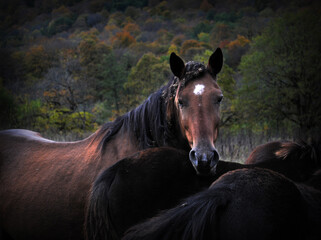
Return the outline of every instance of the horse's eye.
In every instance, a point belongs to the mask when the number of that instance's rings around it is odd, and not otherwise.
[[[217,103],[220,104],[223,99],[223,95],[219,96],[217,99]]]
[[[182,108],[185,106],[185,105],[182,99],[179,99],[178,102],[179,107]]]

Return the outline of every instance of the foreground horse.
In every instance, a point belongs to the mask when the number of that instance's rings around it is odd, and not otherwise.
[[[187,199],[180,205],[128,230],[123,240],[161,240],[176,239],[193,240],[204,239],[208,240],[215,239],[244,239],[248,240],[255,239],[319,239],[320,235],[321,207],[321,192],[308,186],[298,185],[282,175],[266,169],[255,168],[237,170],[227,173],[213,183],[210,189],[195,195]]]
[[[215,79],[222,66],[223,58],[221,50],[217,49],[209,59],[208,66],[195,62],[189,62],[185,65],[183,61],[173,53],[170,58],[170,66],[174,75],[173,79],[165,86],[154,93],[140,106],[115,120],[102,126],[98,131],[82,141],[64,143],[51,141],[43,138],[37,133],[26,130],[8,130],[0,132],[0,230],[14,239],[82,239],[85,203],[91,184],[101,171],[121,159],[143,149],[161,146],[169,146],[190,151],[190,158],[197,173],[201,175],[209,175],[215,167],[218,160],[218,154],[214,145],[217,136],[219,121],[219,104],[222,99],[222,93]]]
[[[86,229],[87,239],[120,239],[126,229],[149,217],[156,215],[159,211],[173,207],[182,199],[193,194],[209,187],[214,179],[213,177],[201,177],[196,175],[192,165],[186,160],[188,157],[188,152],[182,151],[172,148],[154,148],[139,152],[133,156],[123,159],[102,173],[95,182],[91,193],[86,220]]]
[[[287,146],[282,146],[277,150],[283,152],[283,159],[276,158],[271,161],[263,161],[256,164],[250,164],[244,165],[239,163],[219,161],[216,168],[216,174],[210,177],[204,178],[195,175],[192,170],[192,166],[187,163],[188,153],[169,148],[160,148],[145,150],[134,156],[124,159],[102,173],[95,182],[92,189],[87,212],[86,224],[87,232],[87,238],[92,240],[105,239],[120,239],[127,228],[136,224],[142,220],[155,215],[159,210],[168,208],[176,204],[185,196],[189,193],[200,191],[209,186],[215,179],[228,172],[236,169],[247,168],[262,168],[271,169],[299,182],[306,182],[312,177],[317,168],[321,168],[321,159],[317,159],[315,155],[310,155],[311,152],[320,152],[319,148],[306,145],[303,149],[298,147],[289,147],[290,141]],[[297,143],[292,142],[292,146],[297,146]]]

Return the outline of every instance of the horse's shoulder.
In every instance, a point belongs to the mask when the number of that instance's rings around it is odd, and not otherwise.
[[[9,130],[4,130],[0,131],[0,138],[7,139],[13,138],[17,139],[26,140],[35,140],[45,142],[55,142],[53,141],[42,137],[40,133],[28,130],[22,129],[7,129]]]

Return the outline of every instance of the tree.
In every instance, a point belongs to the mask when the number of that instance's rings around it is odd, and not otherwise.
[[[99,66],[99,73],[100,71],[98,85],[100,99],[104,102],[105,107],[113,113],[113,116],[109,117],[117,117],[123,113],[122,99],[126,96],[124,96],[124,88],[123,86],[127,79],[129,72],[129,56],[125,55],[119,58],[112,52],[108,53],[110,54],[105,54]]]
[[[230,39],[232,34],[232,30],[230,26],[228,24],[220,22],[219,22],[217,23],[216,23],[210,34],[210,42],[211,46],[215,48],[219,46],[222,47],[221,42],[225,40],[229,40]]]
[[[28,52],[27,50],[24,60],[27,68],[27,69],[29,77],[34,78],[40,78],[45,71],[47,70],[50,65],[49,59],[50,59],[47,53],[42,45],[39,45],[31,47]]]
[[[0,77],[0,107],[1,111],[0,118],[0,129],[8,128],[16,125],[17,124],[16,120],[17,116],[17,108],[16,104],[14,100],[14,97],[8,90],[3,87],[2,83],[2,79]]]
[[[206,12],[213,8],[214,8],[213,5],[208,2],[208,0],[203,0],[200,6],[200,8],[201,10]]]
[[[287,13],[271,22],[262,35],[255,38],[248,54],[242,58],[240,69],[243,76],[243,85],[241,90],[240,105],[240,109],[249,115],[246,118],[252,121],[258,121],[262,122],[267,121],[271,124],[278,124],[281,122],[287,125],[291,123],[294,127],[299,129],[300,136],[305,139],[310,138],[315,130],[320,128],[321,116],[321,78],[320,74],[321,62],[320,50],[321,48],[321,34],[319,26],[321,20],[320,9],[305,9],[295,13]]]
[[[92,88],[98,90],[97,85],[97,80],[99,77],[100,72],[99,71],[99,66],[101,63],[104,55],[111,53],[111,47],[106,45],[103,41],[99,41],[98,36],[99,32],[95,29],[89,30],[91,31],[81,33],[82,40],[80,42],[78,46],[79,56],[79,60],[81,64],[81,70],[84,78],[86,78],[88,82],[90,82]]]
[[[158,89],[161,85],[168,81],[170,74],[169,66],[167,61],[162,61],[152,53],[144,54],[138,62],[137,65],[132,68],[128,77],[128,80],[125,84],[125,89],[128,93],[128,103],[127,103],[130,107],[134,107],[141,103],[146,97],[154,91]]]
[[[237,35],[237,39],[234,40],[229,42],[226,46],[228,53],[226,57],[226,63],[230,66],[235,69],[239,64],[242,56],[245,54],[249,47],[250,40],[243,36],[239,35]]]
[[[128,23],[124,26],[123,30],[124,32],[128,32],[133,36],[137,37],[141,32],[139,25],[138,25],[135,23]]]
[[[41,108],[42,114],[37,120],[38,128],[47,130],[60,132],[61,131],[72,131],[78,133],[93,130],[95,126],[94,122],[93,115],[89,113],[89,108],[93,97],[91,93],[88,80],[81,73],[81,65],[78,59],[67,54],[64,58],[62,56],[58,65],[49,69],[44,79],[43,86],[44,91],[43,96],[45,103]]]
[[[200,51],[201,53],[203,49],[202,48],[200,42],[196,41],[198,40],[191,39],[189,40],[184,41],[181,48],[180,53],[183,57],[188,57],[186,58],[190,59],[194,56],[191,56],[190,52],[195,49]]]
[[[128,32],[126,31],[122,31],[124,32],[119,32],[113,37],[112,41],[115,48],[124,48],[128,47],[132,44],[135,44],[136,42],[135,38]]]

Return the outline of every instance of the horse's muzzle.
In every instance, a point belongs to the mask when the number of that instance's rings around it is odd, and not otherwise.
[[[198,175],[206,176],[215,174],[216,170],[216,166],[219,160],[219,155],[216,149],[215,148],[208,150],[194,148],[190,151],[189,156],[189,158],[193,165]]]

